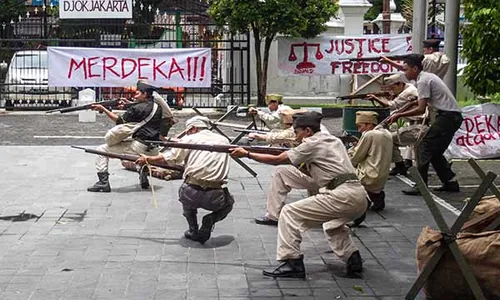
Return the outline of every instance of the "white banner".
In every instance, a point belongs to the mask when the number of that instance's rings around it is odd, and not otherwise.
[[[144,79],[154,86],[197,87],[211,87],[211,48],[150,49],[99,48],[48,47],[48,86],[79,87],[114,87],[135,86],[138,79]]]
[[[447,157],[468,159],[469,158],[481,159],[492,158],[496,158],[500,157],[500,104],[487,103],[485,104],[469,106],[462,108],[462,112],[464,119],[460,129],[456,132],[452,141],[445,154]]]
[[[119,19],[131,19],[133,7],[132,4],[132,0],[59,0],[59,15],[60,19],[112,19],[110,18]]]
[[[291,39],[282,37],[278,38],[278,67],[280,76],[305,75],[360,74],[387,73],[393,73],[398,71],[388,64],[375,61],[349,61],[349,59],[356,58],[365,58],[396,55],[404,55],[412,52],[411,45],[411,35],[364,35],[362,36],[323,36],[313,39]]]

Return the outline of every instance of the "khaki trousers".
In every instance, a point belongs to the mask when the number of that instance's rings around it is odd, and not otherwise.
[[[287,166],[277,166],[274,171],[271,178],[271,183],[267,198],[267,206],[266,217],[272,220],[278,221],[281,210],[285,204],[287,194],[293,189],[307,189],[309,194],[309,195],[316,194],[319,187],[313,178],[304,173],[297,168],[289,165]]]
[[[98,147],[97,150],[105,152],[117,153],[118,154],[139,154],[154,155],[158,154],[158,149],[154,147],[152,151],[147,151],[147,146],[137,141],[133,140],[126,140],[112,146],[108,146],[107,144],[103,144]],[[97,172],[107,172],[108,170],[109,158],[104,156],[97,156],[95,161],[95,165]]]
[[[417,142],[419,138],[423,137],[429,126],[419,124],[415,124],[409,126],[400,128],[396,131],[392,132],[393,143],[392,162],[402,162],[403,158],[400,151],[400,147],[410,146],[407,155],[408,160],[414,157],[414,146]]]
[[[349,181],[339,186],[333,190],[326,190],[322,193],[316,195],[284,206],[281,212],[278,223],[278,234],[277,261],[299,258],[301,254],[300,245],[302,240],[301,233],[317,226],[322,225],[326,237],[333,252],[342,260],[346,262],[353,252],[358,250],[353,241],[350,235],[350,230],[345,224],[361,216],[367,210],[367,195],[362,185],[357,181]]]

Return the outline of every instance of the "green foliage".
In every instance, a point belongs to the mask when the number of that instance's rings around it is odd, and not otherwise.
[[[263,104],[267,85],[267,72],[270,46],[274,38],[279,34],[292,37],[312,38],[326,30],[326,22],[336,13],[338,6],[333,0],[237,0],[210,0],[208,12],[218,26],[227,26],[231,33],[244,33],[249,32],[253,33],[256,56],[258,99],[259,104]]]
[[[383,6],[383,0],[372,0],[374,1],[370,1],[372,5],[372,7],[365,13],[364,18],[366,20],[374,20],[381,12],[382,14]]]
[[[24,17],[26,14],[26,6],[23,0],[2,0],[3,4],[0,5],[0,24],[3,23],[10,23],[11,20],[17,21],[17,20],[20,15]]]
[[[465,18],[471,23],[463,28],[463,49],[461,53],[467,60],[467,65],[464,70],[465,83],[475,94],[485,96],[500,92],[500,52],[498,51],[500,38],[500,1],[496,0],[465,0]]]

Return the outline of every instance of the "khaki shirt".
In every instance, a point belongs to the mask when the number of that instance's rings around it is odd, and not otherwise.
[[[168,163],[180,164],[184,162],[185,172],[184,170],[183,178],[190,177],[197,179],[214,182],[222,182],[226,183],[229,171],[230,157],[228,153],[223,153],[186,149],[173,148],[170,152],[163,152],[164,160]],[[204,129],[197,133],[189,135],[187,135],[180,139],[179,143],[204,144],[219,144],[228,145],[229,141],[225,137],[206,129]]]
[[[423,71],[435,74],[442,79],[443,79],[448,69],[450,62],[449,58],[443,53],[437,51],[430,54],[424,55],[424,60],[422,61]]]
[[[414,85],[410,83],[405,83],[405,87],[401,93],[397,95],[395,99],[393,100],[388,101],[390,110],[391,110],[391,113],[397,109],[399,109],[405,105],[409,100],[412,97],[417,97],[418,100],[418,93],[417,89]],[[424,115],[419,116],[405,117],[404,119],[407,121],[421,121],[426,117],[426,113],[422,114]],[[417,103],[416,101],[415,104]]]
[[[290,161],[294,166],[299,167],[303,163],[311,176],[317,183],[320,188],[325,186],[336,177],[342,174],[355,173],[355,169],[351,163],[345,147],[341,140],[329,134],[318,132],[313,135],[303,139],[302,143],[296,147],[286,152]]]
[[[389,176],[389,172],[392,156],[393,143],[391,133],[385,129],[381,128],[364,132],[356,146],[352,148],[348,152],[352,163],[356,168],[356,174],[367,191],[374,192],[380,192],[384,187]]]
[[[257,114],[260,119],[264,122],[269,129],[283,129],[282,118],[280,114],[281,110],[291,110],[291,107],[282,104],[281,103],[276,111],[274,111],[270,112],[270,113],[262,111],[257,111]]]

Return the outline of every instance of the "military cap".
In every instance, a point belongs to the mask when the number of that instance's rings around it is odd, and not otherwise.
[[[283,96],[279,94],[270,94],[266,95],[266,104],[268,104],[272,101],[274,101],[281,102],[283,98]]]
[[[378,113],[373,111],[357,111],[356,114],[356,119],[355,124],[371,123],[376,125],[378,122]]]
[[[403,77],[401,73],[395,73],[397,74],[393,74],[385,78],[384,79],[384,84],[387,85],[391,85],[402,82],[404,83],[406,82],[404,77]]]
[[[310,127],[310,128],[319,130],[323,116],[321,113],[314,111],[306,111],[308,112],[303,112],[294,114],[293,117],[293,127],[296,128],[303,128]]]

